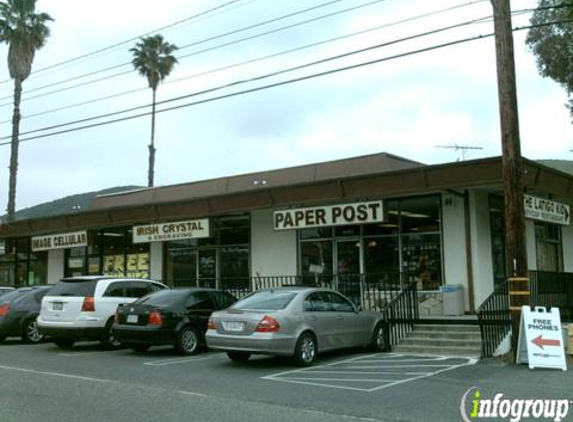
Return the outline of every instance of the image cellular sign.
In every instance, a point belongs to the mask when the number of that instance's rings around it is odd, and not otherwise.
[[[383,222],[384,218],[382,201],[375,201],[373,202],[365,202],[344,204],[285,210],[275,211],[273,221],[275,230],[286,230],[319,227],[349,225]]]

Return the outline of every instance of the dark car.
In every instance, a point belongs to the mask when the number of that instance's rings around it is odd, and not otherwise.
[[[207,329],[209,317],[213,311],[225,309],[235,302],[236,298],[226,292],[212,289],[200,288],[191,288],[159,291],[146,296],[130,304],[120,305],[117,310],[113,329],[115,337],[123,344],[137,351],[146,351],[150,346],[159,345],[173,345],[178,352],[186,355],[196,353],[201,345],[205,344],[204,335]]]
[[[29,343],[38,343],[43,339],[43,335],[38,332],[36,319],[40,311],[41,303],[42,299],[52,286],[32,286],[30,287],[22,287],[11,291],[0,296],[0,341],[7,337],[14,336],[21,337],[24,342]]]

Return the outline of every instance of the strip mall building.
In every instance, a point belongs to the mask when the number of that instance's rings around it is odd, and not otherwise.
[[[353,275],[366,282],[376,281],[386,273],[399,273],[409,281],[416,281],[430,312],[439,313],[440,291],[449,285],[462,286],[465,312],[472,313],[492,292],[496,284],[505,282],[502,163],[500,157],[436,165],[427,165],[383,153],[342,160],[155,188],[148,188],[96,197],[87,209],[53,217],[22,220],[0,226],[0,284],[13,286],[53,283],[63,277],[85,274],[97,274],[150,277],[172,286],[252,287],[256,280],[273,277],[331,278]],[[573,273],[573,229],[570,224],[570,207],[573,203],[573,175],[524,159],[525,204],[528,263],[530,270]]]

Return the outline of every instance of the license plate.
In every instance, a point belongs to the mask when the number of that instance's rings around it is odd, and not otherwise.
[[[136,315],[128,315],[126,320],[128,324],[129,323],[137,323],[138,321],[138,316]]]
[[[223,322],[223,328],[227,331],[243,331],[245,326],[245,323],[241,321],[227,321]]]
[[[56,311],[63,310],[63,302],[54,302],[52,306],[53,310]]]

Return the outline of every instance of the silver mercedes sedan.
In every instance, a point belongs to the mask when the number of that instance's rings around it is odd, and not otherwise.
[[[374,311],[361,311],[354,304],[341,294],[332,290],[321,288],[297,287],[286,287],[256,291],[225,310],[216,312],[211,315],[205,338],[209,348],[226,351],[230,360],[248,360],[251,354],[262,354],[291,356],[298,365],[306,366],[312,363],[319,352],[359,346],[370,346],[373,351],[379,352],[384,351],[386,346],[384,325],[382,314]]]

